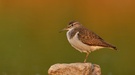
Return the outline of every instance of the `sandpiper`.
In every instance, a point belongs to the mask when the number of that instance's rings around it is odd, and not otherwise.
[[[63,30],[67,30],[67,38],[72,47],[73,47],[77,50],[81,52],[87,53],[86,54],[86,58],[85,56],[84,62],[86,62],[88,57],[91,52],[102,48],[110,48],[116,50],[118,49],[114,46],[106,42],[99,36],[95,33],[88,29],[83,26],[79,22],[75,21],[71,21],[67,27],[62,30],[63,32]]]

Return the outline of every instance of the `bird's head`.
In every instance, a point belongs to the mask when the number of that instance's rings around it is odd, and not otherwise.
[[[77,21],[72,21],[70,22],[69,22],[68,26],[61,31],[68,30],[66,31],[71,30],[80,26],[82,25]]]

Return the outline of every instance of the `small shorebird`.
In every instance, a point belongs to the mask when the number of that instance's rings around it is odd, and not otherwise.
[[[63,30],[67,30],[67,38],[72,47],[73,47],[79,51],[82,52],[86,53],[86,56],[84,60],[85,63],[87,59],[89,54],[93,51],[103,48],[110,48],[116,50],[118,49],[114,46],[106,42],[99,36],[93,32],[89,30],[83,26],[79,22],[75,21],[71,21],[67,27],[62,30],[63,32]]]

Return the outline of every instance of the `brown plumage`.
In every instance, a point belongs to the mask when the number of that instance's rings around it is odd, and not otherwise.
[[[83,27],[79,27],[78,29],[77,27],[77,31],[79,29],[80,30],[78,36],[79,40],[80,40],[85,44],[89,45],[90,46],[99,46],[112,48],[116,50],[117,50],[116,47],[106,42],[99,36],[93,32]]]

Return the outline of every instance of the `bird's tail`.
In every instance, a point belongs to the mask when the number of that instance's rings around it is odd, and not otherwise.
[[[114,46],[110,47],[115,50],[116,50],[118,49]]]

